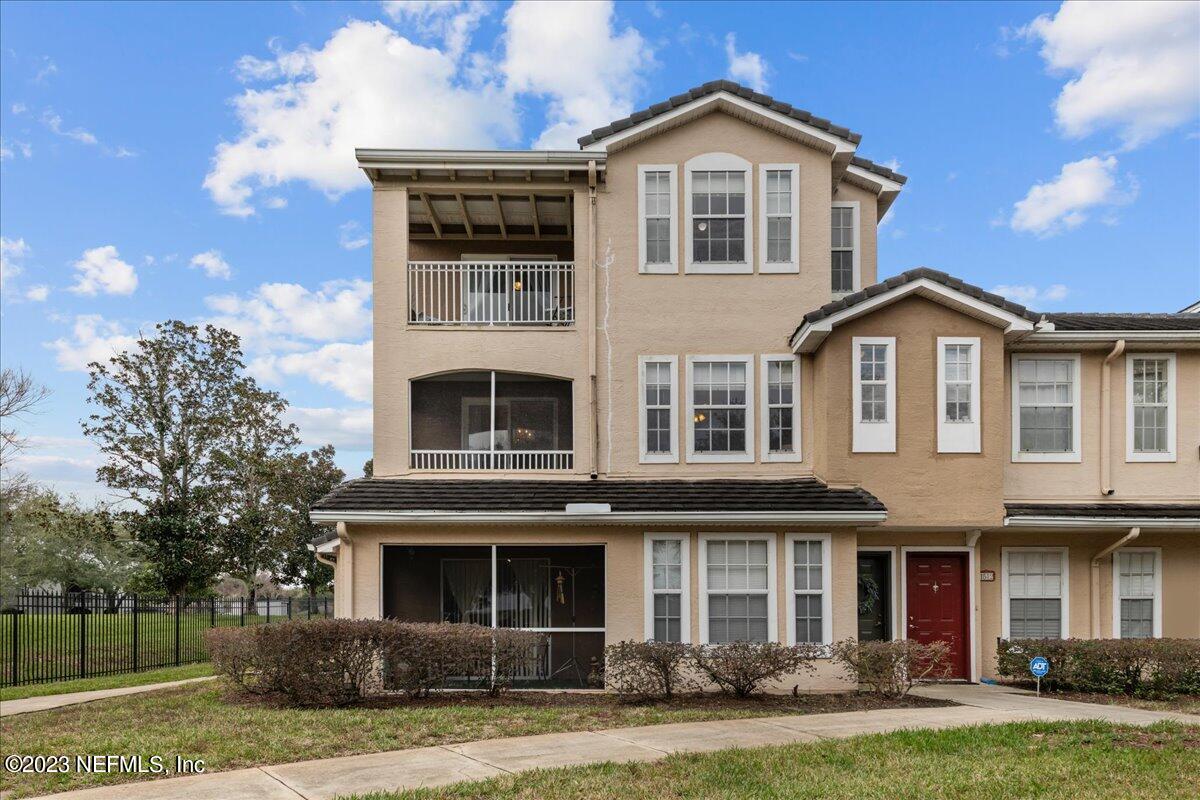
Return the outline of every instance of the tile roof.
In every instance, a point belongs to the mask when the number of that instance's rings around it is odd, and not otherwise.
[[[1049,504],[1025,503],[1009,503],[1005,505],[1007,516],[1084,517],[1109,518],[1138,518],[1193,519],[1200,521],[1200,504],[1159,504],[1111,503]]]
[[[888,168],[860,156],[854,155],[851,160],[852,164],[900,184],[906,183],[907,177]]]
[[[727,80],[719,80],[706,83],[601,127],[578,139],[580,147],[586,147],[612,135],[703,97],[725,91],[757,104],[765,108],[844,139],[856,146],[861,140],[861,135],[771,97],[754,91],[737,83]]]
[[[1195,331],[1200,330],[1200,314],[1191,313],[1050,313],[1046,314],[1047,319],[1053,323],[1057,331]]]

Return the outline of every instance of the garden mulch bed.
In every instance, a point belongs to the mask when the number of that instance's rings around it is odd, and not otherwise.
[[[1166,698],[1152,699],[1130,696],[1064,691],[1047,692],[1043,690],[1042,696],[1056,699],[1105,705],[1115,705],[1155,711],[1169,711],[1200,715],[1200,695],[1182,695]]]

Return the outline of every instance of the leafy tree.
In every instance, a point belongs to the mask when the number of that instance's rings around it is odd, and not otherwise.
[[[313,504],[345,479],[345,474],[334,462],[335,451],[331,444],[309,452],[301,452],[292,456],[283,484],[285,488],[279,498],[288,511],[288,517],[283,558],[276,576],[280,583],[297,584],[304,587],[310,597],[327,588],[333,577],[332,568],[315,560],[315,554],[307,548],[311,540],[321,533],[321,527],[309,520],[309,510]]]
[[[366,461],[363,466],[363,471],[364,477],[370,478],[373,477],[373,458]]]
[[[26,447],[26,441],[13,426],[16,419],[33,412],[49,395],[49,390],[35,382],[29,373],[4,367],[0,372],[0,492],[0,506],[5,505],[10,501],[9,493],[13,492],[13,500],[29,487],[26,476],[11,471],[11,458]]]

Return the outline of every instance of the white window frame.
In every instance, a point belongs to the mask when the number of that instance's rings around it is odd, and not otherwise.
[[[1162,638],[1162,547],[1129,547],[1116,550],[1112,555],[1112,638],[1117,639],[1121,638],[1121,615],[1120,568],[1119,553],[1150,553],[1154,555],[1154,582],[1152,638]]]
[[[937,337],[937,385],[938,453],[981,453],[980,361],[981,343],[980,337]],[[948,420],[946,413],[946,354],[948,346],[970,346],[970,393],[971,419],[966,422]]]
[[[686,389],[686,414],[687,424],[686,461],[693,463],[752,463],[755,459],[755,411],[753,402],[755,382],[753,355],[688,355],[686,361],[687,372]],[[695,453],[695,415],[693,384],[694,365],[699,362],[740,362],[745,364],[746,374],[745,442],[747,451],[743,453]]]
[[[678,371],[678,357],[673,355],[667,356],[638,356],[638,415],[639,463],[679,463],[678,433],[679,388]],[[669,365],[671,394],[671,401],[669,417],[670,431],[670,451],[666,453],[650,453],[647,449],[646,365],[651,363],[664,363]]]
[[[1175,462],[1177,458],[1177,437],[1176,433],[1177,399],[1177,359],[1175,353],[1142,353],[1138,352],[1126,355],[1126,462]],[[1135,437],[1134,432],[1135,413],[1133,400],[1134,360],[1167,360],[1167,432],[1168,450],[1160,452],[1142,452],[1134,450]]]
[[[678,168],[676,164],[638,164],[637,171],[638,212],[638,256],[639,272],[645,274],[678,274],[678,189],[677,176]],[[669,174],[670,206],[669,233],[670,261],[663,263],[647,263],[646,209],[645,196],[646,175],[653,172],[665,172]]]
[[[1082,439],[1081,422],[1081,388],[1083,380],[1081,357],[1080,353],[1012,353],[1010,365],[1011,400],[1010,414],[1011,420],[1012,462],[1043,463],[1081,463],[1081,443]],[[1024,360],[1069,360],[1074,362],[1072,394],[1072,448],[1071,452],[1053,453],[1022,452],[1020,448],[1020,397],[1019,363]]]
[[[861,214],[859,201],[833,201],[830,208],[849,208],[853,210],[852,217],[853,233],[852,276],[852,288],[848,291],[832,291],[832,297],[837,298],[843,297],[862,288],[861,264]],[[832,218],[827,233],[830,243],[830,253],[833,253],[832,240]],[[832,290],[832,266],[830,257],[830,270],[829,274]]]
[[[896,337],[852,337],[852,388],[853,422],[852,453],[896,453],[896,386],[898,378],[896,367]],[[886,392],[886,422],[863,422],[862,417],[861,394],[862,387],[861,374],[861,349],[862,345],[883,345],[887,346],[886,367],[888,374]]]
[[[801,436],[802,425],[801,418],[801,359],[793,354],[765,354],[760,356],[759,373],[760,395],[760,447],[762,462],[798,462],[802,460]],[[774,453],[770,452],[770,417],[771,405],[769,401],[769,364],[783,361],[791,363],[793,370],[792,391],[793,451]]]
[[[657,593],[675,593],[674,590],[655,592],[653,582],[653,542],[658,541],[679,541],[681,545],[681,564],[680,613],[681,643],[691,643],[691,620],[690,616],[691,598],[690,576],[691,572],[690,535],[686,533],[669,533],[647,532],[644,536],[644,595],[645,599],[644,630],[646,641],[654,641],[654,598]]]
[[[761,164],[759,168],[759,194],[760,214],[758,226],[761,256],[758,260],[760,273],[769,274],[799,273],[799,163],[776,163],[774,164]],[[790,233],[791,241],[789,261],[775,262],[768,261],[768,235],[767,172],[780,170],[790,171]]]
[[[794,543],[801,541],[817,541],[821,542],[822,572],[821,606],[822,610],[822,640],[818,644],[828,647],[833,643],[832,596],[832,556],[831,535],[827,533],[790,533],[785,536],[786,563],[785,580],[785,604],[787,612],[786,625],[787,645],[801,644],[796,639],[795,608],[795,598],[798,594],[795,585],[795,560]],[[816,594],[809,590],[803,594]]]
[[[696,156],[684,163],[684,218],[685,250],[684,257],[685,273],[698,274],[747,274],[753,272],[755,262],[753,201],[755,193],[753,182],[753,171],[750,162],[730,153],[714,152]],[[744,252],[745,258],[743,262],[711,262],[695,263],[693,257],[692,174],[696,171],[743,171],[745,184],[745,239]]]
[[[1070,595],[1069,548],[1064,546],[1053,546],[1035,547],[1001,547],[1002,616],[1002,638],[1011,640],[1010,629],[1010,589],[1008,569],[1010,553],[1021,552],[1051,552],[1060,554],[1061,563],[1060,600],[1061,605],[1060,638],[1064,640],[1070,638],[1070,614],[1069,601]]]
[[[698,568],[699,584],[699,644],[708,644],[708,611],[707,548],[709,540],[765,540],[767,544],[768,561],[767,568],[768,587],[766,593],[767,597],[768,629],[768,642],[779,642],[777,615],[776,580],[777,560],[777,541],[775,532],[765,533],[702,533],[698,535],[699,558]],[[719,594],[728,594],[732,592],[723,591]]]

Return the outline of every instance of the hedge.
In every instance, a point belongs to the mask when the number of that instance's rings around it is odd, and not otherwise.
[[[997,673],[1013,680],[1032,680],[1029,670],[1029,660],[1035,656],[1046,657],[1051,668],[1041,684],[1051,690],[1066,690],[1092,693],[1133,695],[1147,697],[1167,697],[1177,695],[1200,695],[1200,639],[1079,639],[1057,640],[1021,639],[999,641],[997,656]]]
[[[721,692],[741,697],[747,697],[760,691],[765,684],[786,676],[815,669],[813,662],[824,655],[824,649],[815,645],[788,646],[777,643],[734,642],[720,645],[705,645],[636,641],[626,641],[605,647],[605,686],[619,695],[631,699],[669,699],[675,692],[715,685]]]

